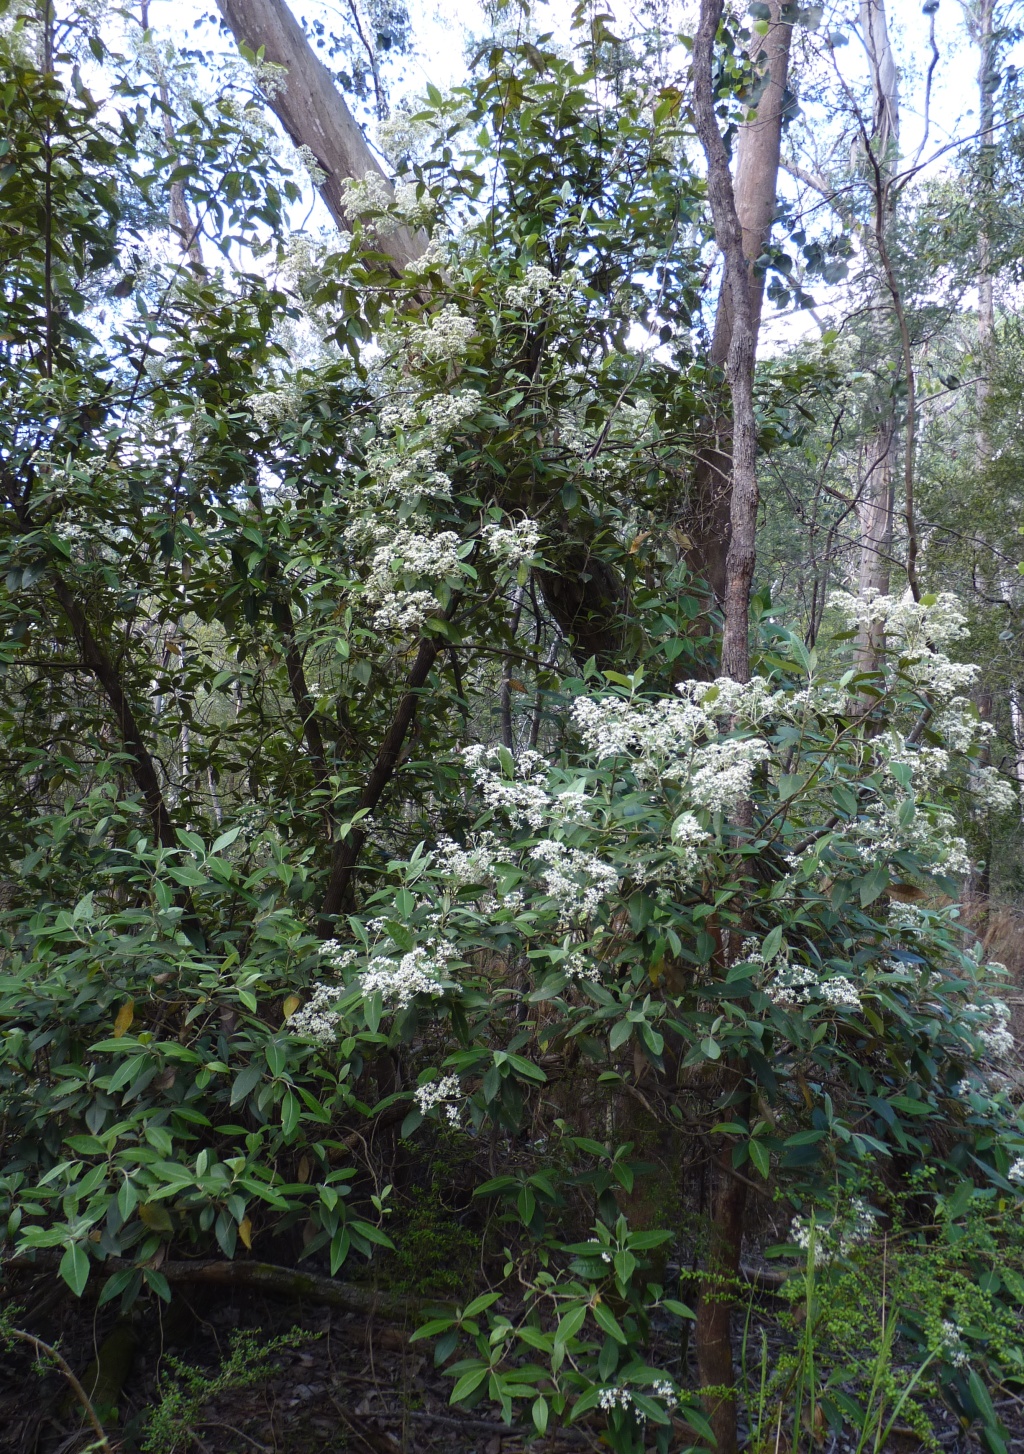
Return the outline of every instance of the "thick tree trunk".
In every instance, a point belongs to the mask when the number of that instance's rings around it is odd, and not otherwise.
[[[768,78],[753,119],[739,128],[734,193],[746,264],[751,326],[756,343],[764,296],[764,272],[755,265],[768,243],[776,209],[782,126],[787,101],[792,25],[782,19],[781,0],[770,0],[771,17],[767,33],[751,47],[751,59],[764,61]],[[691,542],[686,558],[693,572],[706,580],[719,601],[725,600],[727,555],[729,550],[732,459],[730,418],[723,410],[714,420],[709,436],[696,457],[689,515],[682,525]],[[711,353],[711,363],[724,368],[728,361],[733,331],[733,310],[730,290],[723,285],[717,306]]]
[[[327,69],[310,46],[297,20],[282,0],[217,0],[219,11],[238,43],[253,52],[262,50],[265,60],[288,71],[283,88],[267,93],[267,102],[296,146],[308,148],[325,176],[318,189],[338,227],[351,231],[352,222],[344,210],[342,184],[345,179],[363,179],[369,171],[391,186],[368,146],[360,128]],[[404,227],[378,238],[377,246],[400,272],[423,253],[425,244],[423,237]]]

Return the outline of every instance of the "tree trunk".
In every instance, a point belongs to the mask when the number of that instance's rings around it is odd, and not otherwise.
[[[890,186],[894,175],[899,133],[898,78],[887,27],[884,0],[861,0],[860,17],[871,74],[873,104],[871,130],[865,140],[875,193],[876,231],[880,247],[891,210]],[[893,525],[893,459],[896,441],[896,424],[893,404],[890,398],[867,442],[865,452],[866,466],[857,506],[860,535],[859,591],[863,596],[870,588],[883,595],[889,592]],[[866,673],[876,670],[885,642],[880,622],[859,630],[856,651],[857,669]],[[885,290],[879,287],[879,305]],[[914,448],[908,437],[907,448]]]
[[[267,102],[296,146],[308,148],[325,176],[318,189],[338,227],[348,231],[353,225],[344,209],[342,182],[347,179],[363,179],[370,171],[391,187],[331,75],[310,46],[297,20],[282,0],[217,0],[218,8],[237,42],[255,53],[261,49],[265,60],[288,71],[283,88],[266,90]],[[388,256],[397,274],[424,252],[425,238],[403,227],[377,239],[377,248]]]
[[[990,231],[992,194],[994,186],[994,91],[993,86],[996,52],[994,33],[994,0],[978,0],[974,20],[975,37],[980,51],[978,76],[979,94],[979,166],[981,189],[977,252],[978,282],[978,333],[979,377],[976,389],[978,420],[977,437],[979,464],[984,467],[991,457],[991,445],[988,434],[986,415],[994,348],[994,298]]]
[[[859,595],[865,596],[871,593],[887,595],[890,587],[893,534],[893,452],[895,425],[891,409],[887,409],[884,417],[869,437],[865,452],[865,469],[857,505],[857,515],[860,532],[860,566],[858,584]],[[875,669],[884,644],[884,633],[879,622],[859,627],[856,649],[856,662],[859,671],[869,672]]]
[[[694,109],[696,128],[707,161],[709,198],[718,245],[724,260],[723,291],[728,294],[731,319],[727,374],[732,406],[732,481],[729,505],[729,534],[724,587],[725,620],[722,649],[722,673],[742,682],[749,678],[749,652],[748,633],[749,599],[755,561],[755,528],[759,496],[756,473],[756,429],[753,404],[753,384],[756,342],[750,283],[750,265],[744,251],[744,234],[738,213],[726,149],[717,122],[712,80],[713,47],[722,10],[722,0],[702,0],[699,24],[693,52]]]
[[[750,303],[750,322],[756,344],[764,296],[764,272],[755,265],[768,243],[776,209],[782,126],[786,105],[792,25],[783,19],[781,0],[770,0],[771,17],[768,32],[751,46],[751,60],[764,59],[768,79],[753,119],[739,127],[734,193],[747,269],[747,287]],[[705,578],[719,601],[725,601],[731,491],[731,431],[729,417],[721,410],[713,422],[711,434],[696,456],[690,511],[683,528],[691,541],[686,560],[695,574]],[[722,369],[727,365],[733,333],[733,312],[730,290],[723,285],[718,301],[711,350],[711,362]]]
[[[735,1454],[737,1447],[737,1428],[732,1327],[732,1311],[741,1277],[741,1256],[746,1203],[746,1185],[729,1173],[731,1144],[722,1153],[713,1170],[706,1263],[700,1289],[695,1337],[699,1381],[705,1393],[705,1411],[716,1440],[715,1454]]]
[[[723,291],[728,294],[732,321],[727,371],[732,408],[732,483],[729,518],[730,534],[725,573],[725,621],[722,652],[722,673],[742,682],[749,679],[749,596],[755,562],[755,534],[758,494],[756,471],[756,433],[753,400],[756,334],[750,288],[750,269],[725,146],[716,119],[712,71],[714,46],[724,0],[701,0],[700,19],[694,43],[692,69],[695,125],[707,161],[707,186],[718,245],[724,260]],[[731,1320],[742,1245],[745,1205],[744,1186],[728,1174],[731,1147],[726,1147],[716,1167],[710,1212],[710,1244],[700,1287],[696,1339],[701,1383],[707,1390],[707,1411],[716,1440],[716,1454],[737,1454],[737,1427]],[[740,805],[738,819],[750,821],[750,804]]]

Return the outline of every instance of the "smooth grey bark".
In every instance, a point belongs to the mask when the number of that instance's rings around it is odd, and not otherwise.
[[[782,126],[787,101],[792,24],[784,19],[781,0],[768,0],[771,13],[766,34],[755,38],[749,53],[752,61],[763,60],[768,77],[753,118],[738,128],[734,194],[747,268],[747,283],[755,348],[763,304],[765,273],[755,265],[768,244],[777,206],[777,184],[780,161]],[[732,474],[730,421],[723,412],[713,421],[712,436],[696,455],[690,516],[682,523],[691,543],[687,551],[687,562],[694,573],[706,579],[718,601],[725,600],[727,556],[729,547]],[[724,368],[729,358],[733,329],[731,290],[723,286],[718,301],[710,356],[713,364]]]
[[[692,73],[696,130],[707,161],[709,199],[718,247],[724,259],[723,291],[728,295],[731,320],[727,373],[732,405],[732,458],[728,548],[726,559],[724,598],[725,619],[722,648],[722,673],[742,682],[749,679],[749,651],[748,634],[749,600],[755,562],[755,526],[759,498],[756,471],[756,428],[753,400],[756,333],[750,286],[750,270],[728,157],[716,117],[712,79],[713,48],[722,11],[722,0],[702,0],[699,24],[694,44]]]
[[[899,103],[898,80],[883,0],[860,0],[860,23],[870,68],[873,106],[870,130],[861,137],[874,188],[875,232],[880,255],[885,253],[884,235],[892,210],[891,188],[899,144]],[[864,451],[865,466],[857,506],[860,541],[858,580],[860,594],[887,594],[890,588],[894,506],[893,467],[897,436],[893,407],[890,401],[868,439]],[[884,633],[879,621],[860,627],[854,654],[859,671],[875,671],[884,645]]]
[[[265,98],[295,146],[309,148],[324,176],[318,190],[339,228],[352,231],[352,222],[344,210],[342,183],[347,179],[364,179],[368,172],[378,176],[390,190],[391,184],[370,150],[360,128],[325,65],[311,47],[301,27],[283,0],[217,0],[218,9],[238,43],[254,53],[262,50],[264,59],[288,72],[283,85]],[[425,251],[425,238],[403,227],[376,238],[377,249],[388,256],[397,272],[402,271]]]

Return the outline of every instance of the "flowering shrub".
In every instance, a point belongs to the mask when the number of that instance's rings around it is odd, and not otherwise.
[[[983,1261],[979,1207],[1018,1205],[1024,1159],[1001,982],[961,931],[953,904],[971,856],[952,815],[959,788],[1006,805],[1009,788],[985,761],[951,599],[835,601],[841,640],[820,658],[765,619],[757,675],[743,685],[713,677],[714,627],[676,548],[679,492],[708,403],[705,367],[693,367],[708,224],[678,100],[530,45],[497,51],[464,91],[388,128],[401,173],[395,194],[366,178],[346,189],[356,233],[336,247],[284,234],[282,200],[297,194],[232,96],[178,118],[173,146],[135,123],[134,71],[100,104],[18,59],[0,105],[19,165],[4,173],[13,215],[44,219],[61,254],[0,229],[6,312],[0,346],[0,456],[11,506],[0,515],[1,713],[0,1203],[5,1254],[54,1261],[74,1294],[101,1277],[100,1300],[169,1297],[168,1252],[318,1261],[333,1275],[390,1244],[396,1177],[376,1174],[456,1142],[463,1150],[466,1236],[428,1244],[479,1246],[494,1285],[424,1324],[459,1402],[529,1408],[535,1430],[586,1417],[618,1452],[709,1440],[708,1407],[730,1390],[688,1388],[661,1352],[739,1276],[716,1260],[716,1221],[692,1190],[711,1181],[784,1198],[797,1245],[820,1224],[822,1277],[875,1249],[901,1183],[937,1168],[949,1188],[918,1181],[918,1199]],[[1012,1278],[971,1305],[965,1275],[953,1294],[936,1282],[914,1313],[942,1390],[998,1437],[971,1377],[1015,1374],[1005,1338],[993,1350],[967,1314],[1006,1309]],[[187,173],[190,200],[227,221],[221,273],[158,257],[136,230],[160,188]],[[431,227],[430,245],[400,280],[376,264],[372,242],[395,220]],[[842,642],[868,617],[889,645],[877,674],[848,671]],[[254,274],[228,267],[236,244],[267,259]],[[696,1262],[695,1297],[677,1298],[680,1269]],[[44,177],[41,139],[64,150]],[[613,81],[617,126],[603,124]]]

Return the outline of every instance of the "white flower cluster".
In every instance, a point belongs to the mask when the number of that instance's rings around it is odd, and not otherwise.
[[[414,635],[421,631],[426,620],[440,609],[437,599],[429,591],[415,591],[406,593],[390,592],[383,596],[372,618],[374,628],[383,634]]]
[[[307,174],[313,186],[319,188],[327,178],[327,173],[321,166],[315,154],[307,144],[300,144],[295,149],[295,159]]]
[[[602,1389],[599,1398],[599,1404],[602,1410],[608,1412],[618,1409],[628,1410],[634,1402],[631,1392],[627,1389],[619,1387],[607,1387]]]
[[[337,985],[322,984],[317,986],[309,1001],[291,1015],[287,1023],[290,1032],[308,1037],[323,1047],[336,1042],[339,1016],[335,1007],[341,990]]]
[[[727,812],[749,794],[754,771],[757,765],[769,756],[767,745],[755,739],[724,739],[717,742],[711,742],[696,750],[691,761],[690,782],[690,795],[695,805],[713,812]]]
[[[600,978],[600,966],[597,960],[581,951],[575,951],[557,963],[557,969],[571,981],[582,982],[597,982]]]
[[[597,858],[558,840],[548,838],[541,841],[529,852],[533,861],[543,866],[540,874],[548,894],[557,904],[561,913],[570,919],[586,919],[596,914],[606,899],[618,887],[619,875],[613,867]]]
[[[809,966],[793,966],[785,969],[765,986],[765,992],[776,1004],[805,1004],[813,1002],[822,1002],[833,1007],[860,1009],[860,995],[856,986],[842,975],[822,977]]]
[[[394,201],[392,186],[377,169],[370,168],[365,171],[363,179],[346,178],[341,181],[342,208],[350,221],[354,222],[367,215],[375,215],[375,228],[379,234],[382,230],[379,214],[388,212]],[[390,226],[392,230],[398,224],[391,219]],[[388,222],[384,222],[384,230],[388,230]]]
[[[1002,1000],[992,999],[985,1008],[989,1016],[989,1023],[979,1030],[980,1038],[988,1054],[997,1061],[1005,1061],[1013,1057],[1016,1051],[1016,1043],[1009,1026],[1011,1012],[1009,1006]]]
[[[301,406],[301,394],[293,381],[284,381],[276,388],[247,396],[246,402],[258,425],[266,431],[283,420],[297,415]]]
[[[909,656],[912,652],[939,649],[969,636],[966,617],[956,596],[947,592],[916,603],[909,590],[901,596],[883,595],[873,589],[857,595],[837,591],[830,596],[829,604],[840,611],[852,627],[868,627],[881,624],[887,636],[896,638]]]
[[[488,884],[493,878],[497,840],[493,833],[485,832],[478,835],[475,842],[464,849],[447,835],[438,839],[433,851],[434,864],[441,875],[455,886],[460,887]]]
[[[429,143],[432,130],[428,123],[421,121],[414,121],[411,113],[401,108],[377,123],[377,145],[393,166],[398,167],[410,158],[419,157],[422,148]]]
[[[450,496],[452,480],[441,467],[441,453],[453,434],[477,414],[482,400],[475,391],[433,392],[425,399],[409,389],[409,379],[403,371],[396,380],[388,379],[386,395],[378,416],[382,433],[365,447],[366,475],[360,489],[368,508],[378,516],[382,505],[397,509],[422,495],[444,498]]]
[[[436,214],[435,203],[426,188],[421,192],[420,184],[410,181],[402,181],[395,186],[394,210],[403,223],[413,229],[430,226]]]
[[[999,813],[1014,810],[1020,807],[1019,788],[1015,788],[994,766],[982,766],[973,769],[970,774],[969,785],[971,796],[975,806]]]
[[[876,799],[864,804],[860,815],[847,829],[848,841],[855,847],[862,862],[870,866],[902,851],[916,851],[931,855],[936,864],[945,872],[959,877],[970,872],[972,861],[966,840],[955,832],[956,821],[952,814],[916,803],[912,796],[896,795],[892,800]],[[920,790],[926,790],[926,784],[918,783]]]
[[[446,974],[446,961],[434,950],[419,946],[405,954],[398,960],[388,956],[374,956],[361,976],[361,989],[366,996],[378,991],[386,1003],[397,1009],[405,1009],[417,995],[425,993],[438,998],[444,991],[444,985],[440,982]]]
[[[386,338],[386,346],[392,351],[396,345],[402,354],[418,354],[431,362],[453,362],[465,357],[471,342],[476,333],[476,326],[473,320],[462,315],[453,304],[447,304],[425,324],[410,327]]]
[[[436,1107],[442,1107],[449,1124],[454,1126],[458,1125],[461,1117],[461,1107],[457,1103],[461,1096],[461,1081],[457,1074],[446,1076],[435,1082],[419,1086],[413,1096],[421,1113],[425,1116]]]
[[[679,1398],[675,1387],[669,1379],[661,1379],[654,1383],[651,1391],[654,1397],[661,1399],[669,1410],[673,1409],[678,1406]]]
[[[666,777],[678,780],[688,780],[694,805],[723,812],[748,794],[754,770],[768,755],[767,745],[755,738],[721,737],[719,730],[723,684],[716,683],[720,694],[710,696],[707,684],[683,683],[679,689],[683,699],[633,703],[620,698],[578,698],[571,714],[584,742],[599,759],[623,756],[630,758],[634,772],[641,781]],[[745,686],[728,682],[728,698],[735,700],[747,691]],[[747,693],[751,704],[763,702],[763,687]]]
[[[814,1266],[824,1265],[836,1255],[845,1256],[855,1247],[867,1243],[875,1231],[877,1212],[861,1197],[853,1197],[843,1217],[837,1217],[829,1223],[815,1223],[813,1230]],[[810,1222],[798,1217],[793,1219],[789,1232],[789,1240],[802,1251],[810,1253],[812,1244],[812,1227]]]
[[[506,290],[506,299],[509,307],[523,311],[532,311],[539,306],[555,284],[555,279],[549,269],[538,265],[532,265],[525,270],[520,283],[509,286]]]
[[[338,974],[342,974],[361,959],[361,951],[351,947],[345,947],[336,937],[322,942],[319,951],[321,958],[329,968]]]
[[[514,570],[535,556],[540,537],[539,528],[534,521],[527,518],[507,526],[502,526],[492,522],[484,526],[482,534],[488,554],[502,565]]]
[[[388,542],[378,547],[372,558],[370,581],[390,582],[394,573],[398,571],[441,581],[459,571],[459,551],[462,541],[455,531],[442,531],[435,535],[427,535],[404,529],[390,536]]]
[[[1007,1173],[1007,1179],[1011,1182],[1018,1185],[1024,1185],[1024,1157],[1015,1159]]]
[[[417,431],[417,446],[444,444],[455,431],[474,417],[481,405],[481,396],[473,390],[460,390],[452,392],[434,392],[426,399],[415,397],[396,397],[385,403],[380,412],[381,427],[391,430]]]
[[[679,866],[682,872],[688,875],[694,873],[700,865],[701,860],[700,849],[703,844],[711,839],[711,834],[703,828],[691,812],[683,812],[673,822],[671,828],[671,841],[679,859]]]
[[[514,824],[525,823],[537,830],[544,823],[551,800],[544,786],[547,781],[547,763],[541,755],[531,750],[524,750],[514,760],[514,777],[508,777],[501,770],[501,760],[498,749],[478,744],[463,749],[462,755],[471,776],[489,810],[503,813]]]
[[[568,299],[580,286],[580,274],[576,268],[568,269],[557,278],[544,266],[534,264],[527,267],[519,280],[507,286],[505,292],[506,304],[512,309],[529,313],[534,312],[544,304],[546,311]]]
[[[954,1367],[961,1368],[967,1366],[970,1361],[970,1353],[963,1341],[962,1330],[953,1320],[943,1320],[941,1324],[940,1335],[936,1352],[947,1359]]]
[[[851,627],[864,630],[882,628],[889,642],[891,652],[898,652],[904,672],[916,685],[940,701],[951,699],[974,682],[978,667],[952,662],[942,649],[969,635],[965,616],[955,595],[946,592],[916,603],[909,592],[900,597],[867,591],[860,596],[838,591],[830,599],[830,605],[838,609]]]
[[[441,608],[431,592],[424,590],[395,590],[399,578],[411,576],[440,581],[458,573],[460,538],[455,532],[446,531],[433,535],[420,534],[406,528],[394,530],[360,520],[357,532],[349,532],[352,539],[359,535],[387,535],[386,543],[378,544],[371,554],[369,573],[364,585],[364,600],[377,607],[373,620],[379,631],[416,632],[427,617]]]

